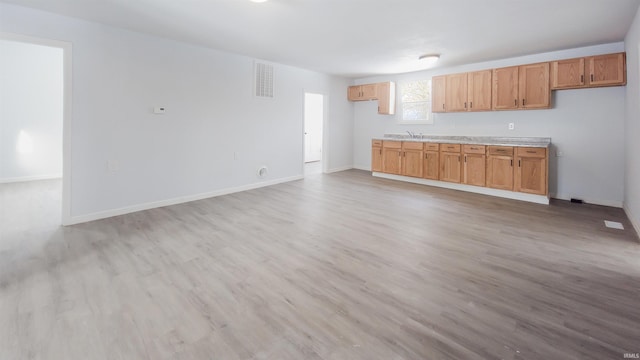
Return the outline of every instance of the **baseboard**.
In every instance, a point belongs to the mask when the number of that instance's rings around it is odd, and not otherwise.
[[[505,198],[529,202],[547,205],[549,204],[549,199],[547,196],[523,193],[496,189],[469,185],[456,183],[452,183],[419,178],[409,177],[398,175],[374,172],[373,176],[389,179],[396,180],[444,188],[469,192]]]
[[[623,208],[628,218],[635,230],[639,238],[640,238],[640,223],[636,222],[636,218],[626,204],[624,204]]]
[[[606,206],[610,207],[623,208],[623,203],[622,201],[600,200],[585,198],[580,197],[580,198],[584,203],[589,204],[597,205]],[[573,196],[555,194],[551,194],[551,197],[555,199],[570,201],[572,197]]]
[[[349,165],[350,166],[346,166],[330,169],[329,169],[324,173],[330,174],[328,173],[332,173],[344,171],[348,170],[353,169],[353,166]]]
[[[178,204],[205,199],[260,188],[303,179],[304,177],[300,175],[284,178],[236,187],[223,189],[210,192],[180,197],[164,200],[134,205],[121,208],[97,212],[84,215],[72,216],[67,223],[63,223],[63,225],[73,225],[93,221],[150,209]]]
[[[355,169],[367,171],[371,171],[371,170],[370,166],[362,166],[354,165],[353,168]]]
[[[62,174],[50,174],[46,175],[28,176],[23,177],[5,178],[0,179],[0,184],[7,183],[23,182],[32,181],[45,180],[54,179],[58,179],[62,178]]]

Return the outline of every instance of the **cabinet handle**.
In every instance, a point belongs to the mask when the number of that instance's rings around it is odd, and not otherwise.
[[[513,167],[513,159],[511,159],[511,161],[509,162],[511,162],[510,166]]]
[[[425,154],[425,159],[428,159],[428,153]]]
[[[470,108],[472,108],[472,104],[474,103],[470,102]]]
[[[464,104],[465,110],[467,107],[467,102],[465,102]]]
[[[594,76],[592,73],[590,77],[591,82],[595,81],[594,80]]]
[[[443,102],[442,107],[443,111],[445,109],[445,105]]]
[[[529,150],[525,151],[528,153],[534,154],[537,152],[535,151]]]
[[[514,106],[517,106],[517,99],[514,99]]]
[[[518,167],[521,167],[521,160],[518,160]]]
[[[522,106],[525,106],[525,99],[522,99]]]
[[[584,75],[581,75],[581,84],[585,83],[584,82]]]
[[[379,153],[381,155],[382,155],[382,151],[380,148]]]
[[[465,154],[464,159],[465,164],[467,161],[467,157]]]

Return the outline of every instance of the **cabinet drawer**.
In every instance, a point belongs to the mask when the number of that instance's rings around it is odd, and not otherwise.
[[[424,146],[424,150],[427,151],[439,151],[439,144],[435,143],[425,143]]]
[[[400,149],[402,146],[402,142],[398,141],[383,141],[383,147],[386,148],[395,148]]]
[[[485,145],[464,145],[463,148],[463,152],[469,154],[485,154]]]
[[[461,149],[461,145],[459,144],[441,144],[440,149],[443,152],[457,152],[459,153]]]
[[[382,140],[372,140],[372,147],[382,147]]]
[[[402,147],[403,149],[410,150],[423,150],[423,143],[421,142],[403,142]]]
[[[517,155],[523,157],[527,157],[542,158],[546,157],[546,149],[544,148],[522,147],[518,147],[516,151],[517,151]]]
[[[488,146],[488,155],[507,156],[513,156],[514,154],[514,149],[513,147],[503,146]]]

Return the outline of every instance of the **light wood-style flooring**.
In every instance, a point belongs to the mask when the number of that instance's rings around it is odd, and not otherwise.
[[[338,173],[314,175],[300,181],[68,227],[59,227],[59,181],[0,185],[0,359],[230,359],[398,359],[623,359],[625,353],[640,353],[640,243],[621,209],[554,201],[546,206],[374,178],[368,172],[352,170]],[[623,222],[625,231],[604,228],[604,219]]]

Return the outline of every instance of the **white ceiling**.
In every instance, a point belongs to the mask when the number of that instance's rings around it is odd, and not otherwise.
[[[439,66],[451,66],[604,43],[622,41],[630,26],[640,2],[636,0],[272,0],[259,4],[244,0],[0,0],[4,2],[36,8],[227,51],[275,62],[333,74],[354,77],[405,72],[419,70],[418,56],[427,53],[442,53]]]

